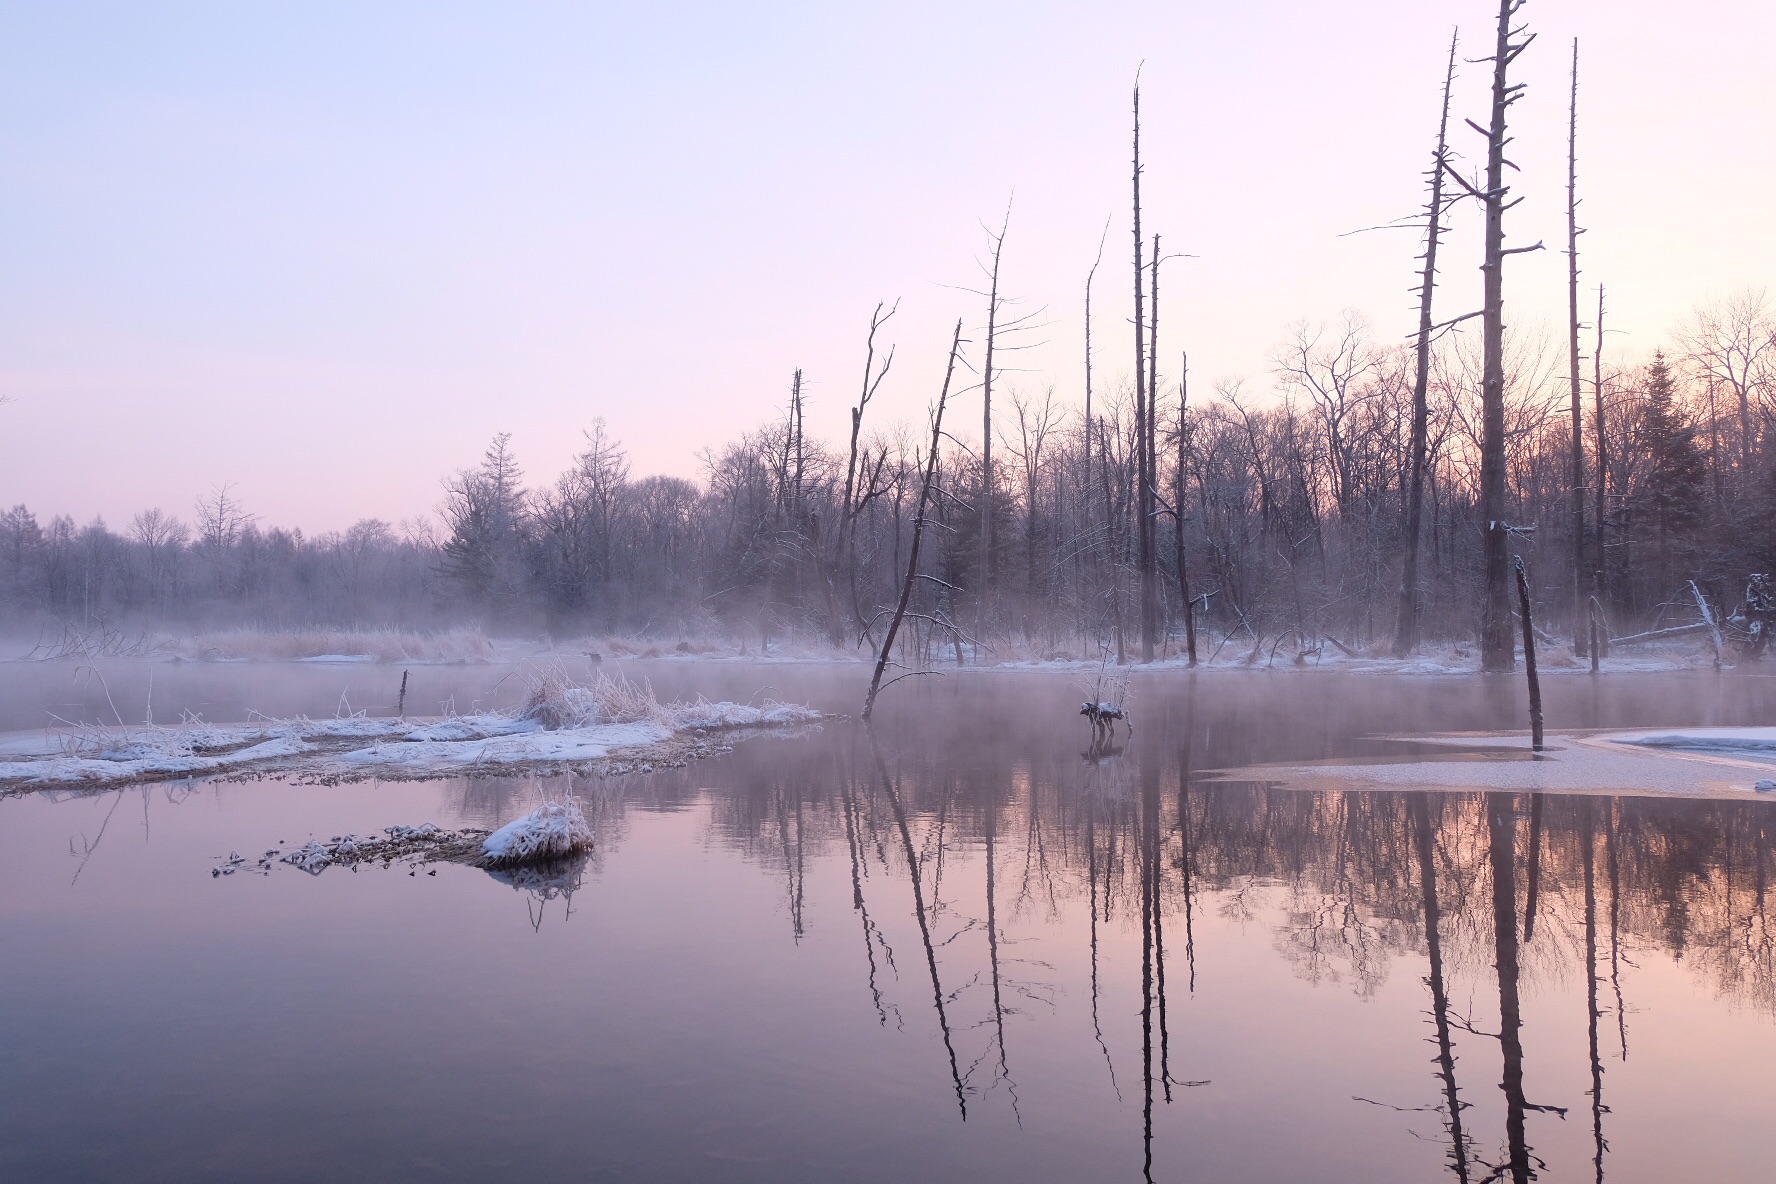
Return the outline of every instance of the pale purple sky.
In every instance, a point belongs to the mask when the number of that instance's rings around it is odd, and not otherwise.
[[[1339,237],[1418,207],[1448,36],[1459,22],[1466,57],[1488,53],[1494,8],[1468,3],[1019,3],[974,4],[142,4],[15,3],[0,10],[0,394],[0,503],[124,524],[154,504],[186,517],[196,496],[227,480],[262,521],[315,531],[430,512],[443,474],[476,461],[491,434],[505,429],[533,480],[553,478],[600,415],[643,472],[699,475],[698,453],[778,414],[794,367],[807,371],[810,427],[837,438],[861,375],[863,330],[877,299],[903,301],[887,337],[901,347],[876,423],[923,418],[954,317],[981,320],[974,260],[1015,189],[1002,284],[1049,322],[1018,381],[1079,398],[1082,285],[1107,215],[1112,224],[1098,291],[1097,366],[1106,387],[1129,371],[1128,99],[1142,59],[1146,225],[1195,259],[1171,262],[1163,280],[1162,363],[1188,347],[1197,391],[1228,375],[1269,390],[1269,355],[1289,324],[1362,309],[1387,341],[1411,331],[1415,237],[1407,232]],[[1552,248],[1509,265],[1507,317],[1524,329],[1564,322],[1564,131],[1571,37],[1580,36],[1584,283],[1610,286],[1612,348],[1643,353],[1668,340],[1695,304],[1776,278],[1770,5],[1532,0],[1521,14],[1540,38],[1521,60],[1511,242]],[[1446,258],[1442,313],[1478,306],[1474,219],[1462,217]],[[1487,67],[1461,67],[1456,114],[1485,122]],[[1452,142],[1475,164],[1480,140],[1457,121]]]

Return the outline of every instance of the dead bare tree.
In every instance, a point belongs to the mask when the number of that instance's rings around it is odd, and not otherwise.
[[[1571,620],[1575,654],[1582,657],[1587,655],[1586,618],[1580,607],[1585,604],[1584,581],[1585,557],[1585,472],[1580,371],[1577,239],[1581,231],[1576,222],[1576,119],[1578,42],[1575,37],[1573,44],[1571,99],[1569,111],[1569,154],[1567,220],[1568,242],[1570,416],[1572,437],[1571,462],[1572,552],[1573,560]]]
[[[983,430],[981,460],[981,490],[979,498],[980,528],[979,532],[978,589],[979,627],[984,635],[987,629],[991,610],[991,580],[994,477],[992,459],[992,400],[996,341],[1000,307],[999,280],[1003,246],[1008,229],[1011,204],[1009,200],[1000,231],[993,236],[988,291],[988,312],[982,374],[983,402]]]
[[[870,718],[892,647],[906,613],[913,586],[918,576],[919,551],[926,523],[926,513],[935,481],[942,438],[942,421],[961,343],[962,322],[959,318],[955,328],[944,380],[939,397],[932,414],[932,434],[914,520],[907,567],[896,606],[880,647],[861,717],[866,723]]]
[[[1594,497],[1594,594],[1600,603],[1607,603],[1607,571],[1604,533],[1607,507],[1606,501],[1609,472],[1602,364],[1605,302],[1605,287],[1600,283],[1598,287],[1598,305],[1595,325],[1596,339],[1593,359],[1594,427],[1597,481]],[[1600,640],[1607,653],[1607,633]]]
[[[1157,495],[1156,429],[1158,393],[1158,334],[1160,237],[1157,233],[1153,235],[1149,268],[1150,272],[1149,335],[1147,353],[1148,370],[1145,385],[1147,396],[1145,414],[1138,428],[1143,444],[1140,450],[1140,462],[1143,466],[1138,487],[1144,492],[1138,501],[1141,616],[1144,661],[1153,661],[1155,643],[1159,633],[1156,521]]]
[[[1152,661],[1154,654],[1151,609],[1150,533],[1148,529],[1150,489],[1147,450],[1148,403],[1144,299],[1143,244],[1141,231],[1139,77],[1138,71],[1133,96],[1133,156],[1132,179],[1134,290],[1135,400],[1136,432],[1135,446],[1136,492],[1135,504],[1137,553],[1143,661]]]
[[[1188,665],[1194,668],[1198,662],[1195,620],[1188,574],[1185,538],[1185,482],[1188,439],[1188,363],[1186,354],[1181,359],[1177,435],[1177,452],[1173,494],[1174,544],[1181,608],[1184,619]]]
[[[1421,285],[1411,435],[1410,486],[1408,491],[1406,549],[1399,599],[1394,651],[1399,658],[1410,654],[1419,642],[1418,562],[1422,530],[1423,493],[1426,467],[1428,419],[1428,396],[1432,338],[1436,328],[1431,312],[1436,278],[1436,257],[1442,231],[1443,181],[1448,162],[1447,129],[1456,50],[1460,31],[1452,33],[1436,150],[1430,172],[1430,195],[1426,209],[1426,245]]]
[[[1093,280],[1097,269],[1101,262],[1109,225],[1107,217],[1097,255],[1086,279],[1084,312],[1085,326],[1084,420],[1085,430],[1083,445],[1083,472],[1085,486],[1089,489],[1091,481],[1091,451],[1093,416],[1092,357],[1091,333],[1092,329],[1091,301]]]
[[[850,411],[851,426],[844,492],[840,510],[841,519],[836,558],[845,565],[852,594],[853,610],[862,625],[857,593],[857,568],[855,548],[856,521],[865,507],[863,503],[880,495],[878,484],[887,460],[887,451],[884,446],[872,467],[868,447],[862,451],[861,464],[867,492],[860,498],[857,482],[860,470],[860,435],[864,412],[890,370],[894,356],[894,347],[890,346],[880,365],[876,365],[875,342],[877,332],[898,310],[898,301],[883,314],[883,302],[879,302],[872,314],[866,345],[866,364],[859,402]],[[838,644],[836,619],[833,624],[834,644]]]
[[[1508,110],[1524,92],[1525,84],[1508,82],[1509,67],[1535,38],[1513,22],[1526,0],[1500,0],[1493,68],[1491,119],[1487,130],[1469,121],[1487,140],[1487,168],[1484,192],[1475,192],[1485,209],[1482,402],[1483,432],[1481,455],[1481,517],[1484,528],[1483,573],[1484,585],[1481,630],[1482,668],[1491,671],[1512,670],[1515,662],[1509,594],[1509,558],[1507,554],[1503,266],[1506,256],[1541,249],[1541,242],[1523,248],[1505,248],[1503,214],[1522,199],[1510,201],[1503,175],[1505,167],[1517,167],[1506,159]]]

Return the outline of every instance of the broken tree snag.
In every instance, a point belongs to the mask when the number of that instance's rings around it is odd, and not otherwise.
[[[1594,675],[1600,672],[1601,643],[1599,625],[1599,607],[1595,597],[1591,597],[1588,602],[1590,672]]]
[[[1486,189],[1480,196],[1485,209],[1484,266],[1481,485],[1481,519],[1484,524],[1484,592],[1481,635],[1482,669],[1508,672],[1514,665],[1509,606],[1506,513],[1507,482],[1505,444],[1503,331],[1503,262],[1507,255],[1537,248],[1505,248],[1503,216],[1509,205],[1505,180],[1508,108],[1520,97],[1524,85],[1508,83],[1508,67],[1533,40],[1511,22],[1525,0],[1500,0],[1493,68],[1490,128],[1481,130],[1487,141]]]
[[[1515,556],[1514,561],[1515,575],[1519,601],[1532,733],[1532,749],[1538,752],[1543,750],[1543,712],[1536,661],[1534,632],[1530,599],[1522,556]]]
[[[1436,276],[1436,257],[1442,229],[1443,181],[1447,157],[1447,124],[1458,34],[1452,34],[1437,143],[1430,175],[1430,195],[1427,205],[1427,233],[1420,293],[1419,324],[1415,348],[1415,377],[1411,439],[1411,471],[1408,498],[1406,552],[1398,601],[1394,656],[1407,657],[1417,646],[1419,634],[1418,569],[1428,432],[1428,395],[1431,341],[1434,329],[1432,307]]]
[[[1577,238],[1581,231],[1576,222],[1576,121],[1578,42],[1575,37],[1573,44],[1571,99],[1569,114],[1569,154],[1567,218],[1568,239],[1569,361],[1571,442],[1571,507],[1573,571],[1573,608],[1574,654],[1583,657],[1587,652],[1585,625],[1579,610],[1584,598],[1583,592],[1585,563],[1585,470],[1583,436],[1579,336],[1580,329],[1577,248]]]
[[[961,342],[962,321],[957,319],[944,380],[932,417],[932,435],[916,511],[907,567],[897,604],[880,647],[861,717],[865,722],[870,719],[886,665],[901,624],[905,616],[913,586],[917,578],[920,546],[926,522],[926,514],[936,476],[939,450],[942,437],[942,420]]]
[[[1721,666],[1723,654],[1723,639],[1721,631],[1707,602],[1694,580],[1689,582],[1689,588],[1698,607],[1704,622],[1710,634],[1714,650],[1714,664],[1717,669]]]

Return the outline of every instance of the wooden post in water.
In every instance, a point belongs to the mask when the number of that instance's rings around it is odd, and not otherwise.
[[[404,669],[400,687],[397,710],[397,714],[398,718],[404,718],[404,704],[407,691],[408,677],[408,671]]]
[[[1589,602],[1588,608],[1589,622],[1589,636],[1590,644],[1589,648],[1590,668],[1592,674],[1598,674],[1600,666],[1600,642],[1598,624],[1598,612],[1596,600],[1594,596]]]
[[[1536,661],[1531,605],[1522,556],[1514,556],[1514,564],[1519,600],[1532,732],[1532,749],[1538,752],[1543,749],[1543,712]]]

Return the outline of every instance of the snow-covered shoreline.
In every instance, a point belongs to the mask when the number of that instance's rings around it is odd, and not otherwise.
[[[721,735],[743,729],[780,728],[815,723],[822,714],[804,706],[770,703],[759,706],[699,701],[661,706],[648,718],[599,722],[589,711],[569,720],[546,721],[533,711],[499,712],[428,719],[374,719],[362,716],[314,720],[304,718],[231,725],[195,723],[171,727],[92,728],[0,735],[0,793],[49,788],[99,788],[133,782],[207,776],[276,773],[326,780],[402,779],[578,769],[621,761],[623,771],[682,763],[723,750]]]

